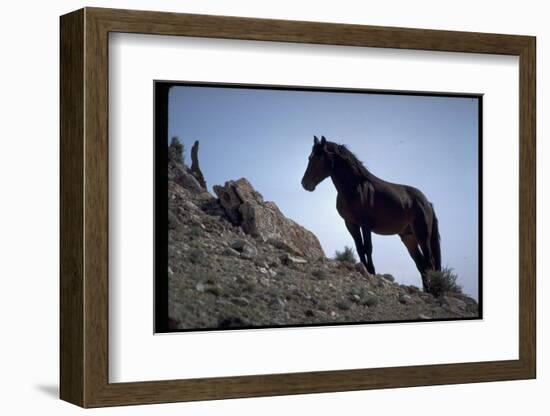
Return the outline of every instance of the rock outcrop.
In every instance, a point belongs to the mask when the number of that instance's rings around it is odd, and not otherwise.
[[[191,150],[191,154],[192,164],[190,170],[191,172],[197,180],[201,187],[205,190],[207,190],[207,186],[202,172],[199,165],[198,153],[199,149],[199,142],[195,141],[193,145]]]
[[[264,201],[262,195],[254,189],[247,179],[242,178],[236,181],[227,181],[224,186],[214,186],[214,191],[219,198],[221,204],[232,223],[241,227],[244,232],[254,237],[258,237],[263,241],[302,257],[313,259],[326,257],[318,239],[314,234],[295,222],[285,217],[275,203]]]

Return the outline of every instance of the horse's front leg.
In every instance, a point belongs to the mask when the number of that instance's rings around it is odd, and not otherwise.
[[[372,251],[373,249],[371,235],[371,230],[366,224],[362,224],[361,228],[363,235],[363,243],[367,259],[366,267],[368,272],[374,275],[375,274],[375,269],[372,257]]]
[[[368,265],[367,261],[365,257],[365,251],[361,234],[361,230],[359,226],[352,223],[345,221],[346,227],[353,238],[356,246],[356,250],[360,259],[361,263],[363,263],[368,271]]]

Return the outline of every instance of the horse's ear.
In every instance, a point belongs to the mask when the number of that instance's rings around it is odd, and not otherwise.
[[[314,145],[315,145],[319,144],[319,140],[316,135],[315,137],[314,135]]]
[[[326,138],[323,136],[322,135],[321,142],[320,141],[321,145],[325,145],[326,143]]]

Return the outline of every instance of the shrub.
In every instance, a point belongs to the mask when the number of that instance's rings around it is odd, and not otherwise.
[[[439,271],[431,271],[427,272],[426,281],[426,291],[436,297],[439,297],[447,293],[462,293],[462,287],[457,282],[458,277],[456,273],[454,273],[453,269],[447,267]]]
[[[335,258],[337,261],[350,263],[354,264],[357,262],[353,249],[347,246],[345,246],[343,251],[340,251],[336,250],[335,253]]]
[[[184,146],[180,141],[178,137],[174,136],[171,140],[169,147],[169,160],[173,160],[179,163],[183,164],[184,160]]]

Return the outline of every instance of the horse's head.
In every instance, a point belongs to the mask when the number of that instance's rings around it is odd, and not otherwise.
[[[301,183],[304,189],[311,192],[315,190],[316,186],[330,175],[332,171],[332,159],[327,149],[327,141],[323,135],[320,141],[315,135],[314,138],[314,144],[310,155],[308,164]]]

